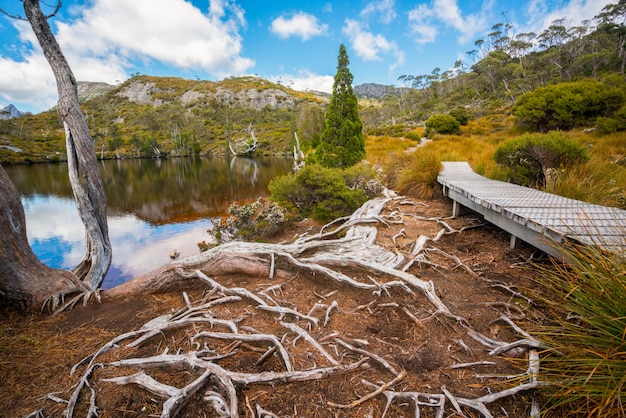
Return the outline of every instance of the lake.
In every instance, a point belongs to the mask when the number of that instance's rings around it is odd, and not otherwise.
[[[108,160],[99,162],[107,199],[109,234],[113,249],[113,260],[102,287],[107,289],[170,262],[169,254],[178,251],[181,257],[198,254],[197,243],[207,239],[207,231],[216,217],[226,215],[232,202],[247,203],[269,194],[267,186],[273,177],[290,172],[292,164],[291,159],[266,157],[253,159],[247,158],[216,157],[212,158],[176,158],[166,159]],[[43,263],[53,268],[70,269],[78,264],[84,252],[84,230],[75,205],[67,173],[67,164],[59,163],[11,166],[3,167],[20,193],[26,217],[28,240],[35,253]]]

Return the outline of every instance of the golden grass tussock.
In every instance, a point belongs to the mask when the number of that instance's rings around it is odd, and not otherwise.
[[[368,135],[365,141],[365,148],[368,162],[377,165],[384,165],[386,161],[394,155],[394,154],[403,152],[416,146],[417,142],[411,139],[386,136],[376,136]]]

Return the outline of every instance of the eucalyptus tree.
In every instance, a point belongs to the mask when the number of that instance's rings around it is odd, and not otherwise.
[[[626,67],[626,0],[619,0],[617,3],[606,5],[598,15],[594,17],[598,24],[598,30],[603,33],[610,35],[608,39],[613,39],[617,40],[617,53],[620,60],[619,69],[622,74],[624,74]]]
[[[44,15],[39,0],[22,0],[25,17],[9,15],[4,9],[0,11],[14,18],[28,21],[55,76],[59,99],[58,108],[65,131],[69,176],[80,217],[86,229],[86,250],[80,263],[70,272],[46,269],[34,255],[26,240],[24,216],[19,196],[4,171],[0,169],[0,182],[3,197],[0,204],[0,233],[2,246],[0,250],[0,290],[6,298],[16,300],[25,305],[42,302],[50,297],[74,293],[88,293],[99,288],[110,266],[112,254],[106,215],[106,201],[102,179],[98,170],[94,142],[78,101],[77,82],[63,53],[51,30],[48,19],[56,15],[62,3],[58,0],[51,14]]]

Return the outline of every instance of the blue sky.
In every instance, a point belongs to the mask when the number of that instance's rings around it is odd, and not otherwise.
[[[474,41],[483,38],[495,23],[510,22],[516,33],[533,31],[538,34],[556,19],[567,18],[571,26],[592,18],[605,6],[618,0],[374,0],[338,1],[180,0],[64,0],[61,11],[50,20],[53,30],[78,80],[120,83],[136,73],[164,76],[176,76],[193,79],[219,80],[227,76],[256,75],[301,90],[331,91],[339,46],[342,42],[347,49],[355,85],[370,82],[399,86],[398,76],[428,74],[437,67],[444,71],[453,67],[455,61],[461,59],[469,66],[473,63],[466,53],[474,48]],[[53,75],[38,46],[28,23],[1,15],[0,20],[0,107],[12,103],[23,111],[40,112],[53,106],[57,99]],[[22,2],[18,0],[3,0],[0,7],[10,14],[23,15]]]

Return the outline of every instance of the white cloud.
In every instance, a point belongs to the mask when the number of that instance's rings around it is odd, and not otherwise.
[[[38,248],[44,253],[39,255],[45,259],[54,256],[54,252],[49,247],[61,243],[64,247],[63,253],[58,255],[59,260],[62,268],[73,268],[81,261],[85,247],[85,229],[80,220],[74,200],[48,196],[37,196],[23,199],[22,200],[25,214],[27,235],[28,240],[37,252]]]
[[[360,12],[360,17],[366,17],[373,14],[377,16],[382,23],[389,24],[396,18],[397,14],[394,7],[395,5],[395,0],[378,0],[367,4],[365,8]]]
[[[15,104],[21,110],[28,110],[19,105],[28,102],[36,103],[46,109],[52,107],[57,101],[57,93],[55,81],[51,70],[42,54],[31,53],[24,57],[22,61],[16,61],[6,58],[0,57],[0,73],[3,75],[0,78],[0,96],[4,102]]]
[[[182,0],[93,0],[79,12],[73,8],[72,13],[76,17],[66,21],[52,20],[57,29],[55,35],[78,80],[101,81],[112,83],[125,79],[134,61],[154,61],[184,69],[205,71],[218,77],[243,73],[254,66],[254,61],[242,55],[242,40],[239,32],[245,25],[243,10],[229,1],[211,0],[208,13],[203,13],[189,2]],[[49,107],[55,103],[56,90],[50,69],[43,59],[28,23],[17,21],[13,23],[19,33],[19,38],[26,46],[22,60],[16,60],[0,55],[0,74],[11,74],[11,78],[2,76],[0,83],[1,99],[13,102],[36,103],[40,107]]]
[[[360,23],[351,19],[346,19],[343,33],[348,36],[351,46],[356,52],[359,57],[366,61],[379,61],[383,60],[382,55],[390,54],[394,57],[395,62],[389,65],[389,70],[392,71],[398,66],[404,63],[405,57],[404,53],[400,50],[395,42],[387,40],[383,35],[370,32]]]
[[[273,20],[270,27],[270,31],[281,38],[288,38],[292,36],[299,36],[305,41],[312,37],[326,33],[328,30],[328,25],[320,23],[316,17],[310,14],[302,12],[298,12],[289,18],[281,16]]]
[[[476,13],[463,16],[458,4],[458,0],[433,0],[429,8],[424,4],[420,4],[409,12],[409,23],[412,33],[417,34],[416,42],[423,44],[433,42],[436,38],[439,31],[439,27],[443,25],[454,29],[460,33],[460,42],[466,42],[472,39],[475,35],[486,27],[487,23],[487,16],[493,5],[494,0],[488,0],[484,2],[481,10]]]
[[[410,11],[408,15],[409,25],[412,33],[416,36],[415,41],[420,44],[432,43],[436,38],[438,31],[436,25],[430,23],[430,17],[434,14],[425,4],[421,4]]]
[[[183,0],[135,0],[131,2],[124,0],[96,0],[91,8],[85,9],[82,18],[69,24],[60,24],[57,37],[64,49],[76,55],[102,58],[114,56],[121,56],[116,63],[134,59],[155,60],[184,69],[200,69],[216,74],[222,75],[243,72],[252,67],[253,63],[250,59],[240,56],[242,49],[240,36],[238,32],[243,23],[242,12],[236,7],[229,16],[227,6],[218,1],[212,1],[208,15],[204,14],[190,3]]]
[[[533,0],[528,11],[528,16],[538,16],[541,18],[535,19],[529,19],[531,26],[524,31],[533,31],[538,34],[549,27],[553,21],[565,18],[566,24],[574,26],[579,25],[585,20],[591,20],[594,16],[598,15],[605,6],[617,2],[614,0],[571,0],[565,3],[561,8],[550,10],[547,3],[541,0]]]
[[[295,75],[289,74],[284,74],[279,76],[269,77],[270,81],[276,82],[280,82],[288,87],[298,91],[318,91],[328,93],[332,93],[332,89],[334,81],[334,77],[329,75],[320,75],[312,73],[306,70],[304,70]]]
[[[109,233],[113,249],[113,265],[127,276],[134,277],[144,274],[170,262],[169,255],[177,249],[181,257],[197,255],[199,251],[197,243],[207,239],[207,230],[211,225],[210,219],[184,224],[163,225],[156,227],[150,225],[132,215],[125,215],[121,217],[109,218]]]

